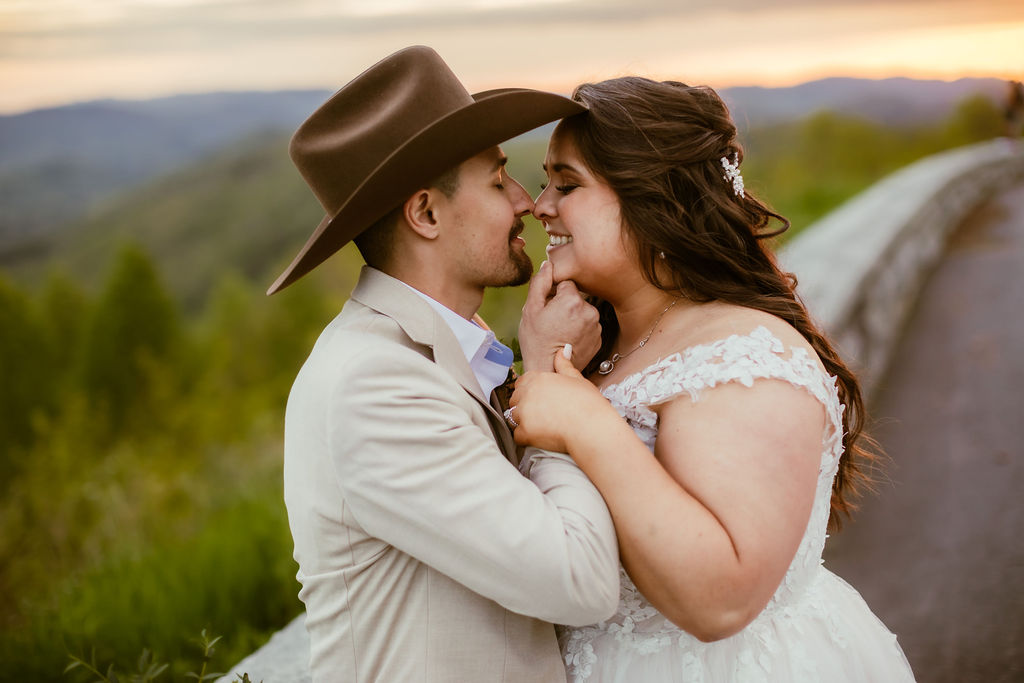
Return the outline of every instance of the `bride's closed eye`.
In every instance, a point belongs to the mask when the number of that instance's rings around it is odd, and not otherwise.
[[[578,185],[570,185],[555,185],[554,188],[559,192],[563,194],[568,194],[578,187]],[[541,191],[543,191],[547,188],[548,184],[543,182],[540,186]]]

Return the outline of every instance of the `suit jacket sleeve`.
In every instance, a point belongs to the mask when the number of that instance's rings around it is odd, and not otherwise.
[[[539,453],[534,458],[533,483],[521,475],[502,455],[490,433],[471,421],[466,409],[467,393],[442,368],[404,347],[397,352],[366,349],[346,360],[328,407],[332,419],[328,445],[340,486],[353,517],[368,533],[391,544],[509,610],[556,623],[579,626],[607,619],[614,611],[618,600],[618,552],[611,518],[598,491],[567,456]]]

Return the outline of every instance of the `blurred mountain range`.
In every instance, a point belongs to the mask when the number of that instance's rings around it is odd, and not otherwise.
[[[327,91],[283,91],[186,95],[142,101],[103,100],[0,117],[0,265],[15,269],[75,251],[79,263],[101,255],[88,245],[133,236],[160,252],[162,238],[139,236],[157,221],[165,232],[223,232],[215,241],[232,240],[238,248],[260,249],[267,257],[317,223],[319,210],[286,157],[288,135],[331,94]],[[785,88],[740,87],[721,90],[742,130],[801,119],[826,109],[896,127],[927,124],[942,120],[966,96],[981,94],[1000,102],[1007,84],[999,79],[964,79],[953,82],[911,80],[903,78],[879,80],[831,78]],[[173,225],[194,222],[195,208],[185,214],[183,193],[206,197],[210,207],[200,225]],[[184,258],[176,274],[187,280],[190,264],[203,259],[201,251]],[[551,125],[523,136],[521,142],[543,144]],[[261,209],[268,194],[280,195],[278,204],[294,214]],[[226,194],[237,209],[229,217],[217,215]],[[273,225],[298,225],[297,235],[278,234]],[[253,221],[270,231],[254,240]]]
[[[325,91],[289,91],[269,93],[222,93],[178,96],[142,101],[102,100],[0,117],[0,244],[8,244],[26,237],[52,232],[96,202],[177,168],[249,136],[292,129],[330,94]]]
[[[721,93],[739,126],[743,128],[767,125],[783,121],[802,118],[824,110],[862,118],[873,122],[896,127],[933,123],[947,116],[956,103],[972,95],[986,95],[1001,104],[1007,93],[1007,81],[991,78],[964,78],[952,82],[903,78],[875,80],[848,78],[828,78],[785,88],[739,87],[724,89]]]

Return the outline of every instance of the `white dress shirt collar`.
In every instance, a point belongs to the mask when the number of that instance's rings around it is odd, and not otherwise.
[[[513,352],[496,339],[495,335],[489,330],[485,330],[471,321],[466,319],[422,292],[403,282],[407,287],[425,300],[444,320],[455,336],[485,397],[489,396],[493,390],[504,382],[513,361]]]

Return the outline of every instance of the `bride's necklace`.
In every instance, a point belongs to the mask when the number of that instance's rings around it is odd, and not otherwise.
[[[599,374],[604,375],[610,374],[614,369],[617,362],[622,359],[627,357],[644,346],[649,340],[663,317],[680,299],[676,298],[659,314],[647,335],[642,339],[636,347],[624,354],[614,353],[610,358],[605,360],[600,363],[597,370]]]

